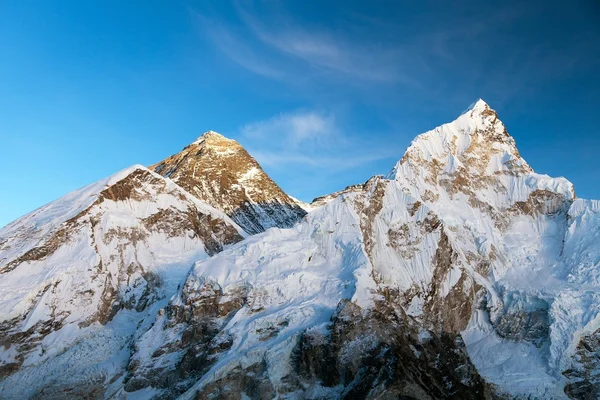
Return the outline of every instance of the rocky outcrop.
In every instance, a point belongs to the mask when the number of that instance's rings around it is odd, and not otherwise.
[[[526,341],[532,343],[540,348],[549,338],[549,328],[550,324],[548,312],[548,309],[538,309],[531,311],[519,311],[502,314],[494,324],[494,327],[498,335],[509,340],[520,342]]]
[[[563,372],[569,383],[565,387],[564,391],[571,399],[585,400],[600,399],[600,329],[592,333],[586,334],[580,339],[573,356],[573,362],[571,367]]]
[[[439,335],[422,329],[399,309],[390,309],[389,304],[382,302],[374,309],[367,312],[351,302],[342,300],[325,330],[307,329],[296,338],[290,359],[290,369],[275,390],[267,365],[269,357],[264,357],[249,365],[239,364],[217,379],[211,381],[193,394],[195,399],[223,398],[232,399],[268,399],[279,396],[312,399],[389,399],[406,398],[427,400],[450,398],[479,399],[494,398],[494,392],[479,375],[469,359],[459,335],[443,333]]]
[[[316,385],[333,388],[339,392],[336,398],[347,399],[372,399],[387,398],[436,399],[453,398],[476,399],[491,398],[493,392],[485,383],[471,363],[459,335],[447,333],[438,334],[421,328],[397,307],[393,309],[388,302],[381,302],[373,309],[366,313],[351,302],[345,301],[339,305],[326,332],[306,332],[301,335],[296,351],[296,364],[301,388]]]
[[[133,355],[128,365],[124,388],[126,392],[133,392],[148,387],[163,389],[162,398],[173,398],[185,391],[210,368],[222,352],[226,351],[231,347],[233,338],[226,334],[222,333],[222,329],[235,313],[247,303],[248,288],[241,286],[225,294],[218,283],[204,279],[197,280],[192,278],[187,280],[176,300],[171,302],[167,308],[160,311],[156,321],[149,331],[136,341],[133,347]],[[151,339],[159,334],[164,340],[157,343]]]
[[[293,225],[306,214],[296,201],[283,192],[262,169],[253,157],[237,142],[212,131],[208,131],[180,152],[150,167],[158,173],[171,179],[197,198],[224,212],[248,233],[252,234],[261,232],[271,227],[287,228]]]

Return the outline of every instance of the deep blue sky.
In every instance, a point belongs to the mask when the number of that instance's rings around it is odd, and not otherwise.
[[[240,141],[288,193],[305,200],[389,171],[415,135],[455,118],[480,96],[499,112],[523,155],[537,172],[571,179],[580,197],[600,199],[600,6],[598,1],[457,1],[282,1],[229,3],[225,1],[46,1],[4,0],[0,2],[0,182],[0,226],[64,194],[136,163],[148,165],[176,152],[209,128]]]

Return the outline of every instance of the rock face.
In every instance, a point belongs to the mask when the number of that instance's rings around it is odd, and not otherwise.
[[[199,201],[171,182],[141,166],[135,166],[57,200],[12,223],[0,231],[0,293],[0,343],[3,347],[0,371],[4,379],[0,381],[1,393],[16,399],[16,393],[60,397],[66,394],[72,382],[74,387],[80,384],[63,377],[54,377],[60,387],[55,394],[53,385],[38,386],[44,379],[33,380],[26,390],[18,384],[44,371],[64,354],[91,333],[106,334],[117,313],[132,315],[132,319],[139,319],[168,293],[187,272],[193,261],[215,254],[228,245],[243,239],[243,231],[224,214]],[[105,375],[116,371],[87,371],[82,367],[81,375],[89,381],[98,381],[85,389],[100,394],[104,393]],[[99,348],[93,360],[99,362],[110,358],[111,354],[101,354],[107,349]],[[129,334],[121,331],[115,341],[121,340]]]
[[[18,301],[1,303],[2,374],[0,389],[46,398],[75,397],[82,393],[94,398],[217,399],[440,399],[553,398],[593,399],[598,397],[600,310],[600,202],[577,199],[569,181],[535,173],[521,156],[496,113],[481,99],[456,120],[416,137],[388,177],[376,176],[364,183],[316,200],[307,216],[241,240],[241,230],[227,216],[193,197],[207,196],[249,232],[264,230],[263,220],[236,213],[240,198],[258,206],[256,181],[247,177],[247,165],[226,170],[242,147],[215,134],[209,133],[180,153],[153,167],[185,188],[142,168],[121,184],[122,177],[73,195],[69,208],[43,210],[5,228],[0,236],[0,273],[13,278],[0,282],[15,291]],[[64,285],[65,277],[53,278],[62,270],[50,261],[59,254],[75,266],[82,258],[86,267],[70,273],[88,285]],[[192,268],[176,274],[155,259],[177,252],[177,260],[196,258]],[[94,247],[74,244],[73,238],[86,243],[114,242],[109,253],[91,251],[88,261],[73,249]],[[25,270],[45,272],[33,290],[20,283]],[[51,303],[57,287],[78,305],[78,315],[68,301]],[[96,253],[102,254],[100,272],[108,268],[112,275],[95,279]],[[82,306],[89,284],[99,298],[87,308]],[[158,244],[177,237],[169,251],[147,238],[160,233]],[[53,384],[28,388],[33,375]],[[73,349],[49,355],[57,343]],[[43,223],[59,213],[61,218],[49,228]],[[73,340],[65,327],[80,327]],[[97,353],[112,355],[101,359],[88,356]],[[74,377],[67,380],[54,366]],[[136,217],[123,219],[125,210]],[[152,250],[146,257],[140,246]]]
[[[572,367],[562,373],[569,379],[569,383],[565,388],[565,392],[569,397],[577,399],[596,399],[600,397],[600,329],[592,333],[584,335],[580,340],[576,348]]]
[[[315,384],[340,390],[336,397],[348,399],[361,398],[390,398],[436,399],[453,398],[476,399],[491,397],[493,392],[486,385],[470,362],[463,343],[459,336],[445,333],[437,334],[423,330],[399,309],[390,308],[389,302],[383,300],[367,313],[350,301],[341,302],[325,332],[307,330],[302,335],[292,358],[296,362],[298,379],[304,387]]]
[[[287,228],[292,226],[306,214],[296,201],[283,192],[269,177],[260,166],[240,144],[213,131],[208,131],[180,152],[150,167],[158,173],[171,179],[197,198],[224,212],[246,231],[251,234],[259,233],[271,227]]]

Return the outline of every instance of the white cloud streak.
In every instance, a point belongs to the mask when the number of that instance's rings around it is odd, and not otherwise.
[[[305,168],[327,168],[328,172],[339,171],[360,166],[364,164],[385,159],[399,159],[404,149],[397,146],[365,140],[366,135],[344,133],[333,114],[316,111],[298,111],[290,113],[284,113],[265,120],[250,123],[240,128],[241,136],[247,138],[250,150],[260,163],[266,166],[278,166],[301,165]]]
[[[277,21],[277,25],[263,23],[264,18],[257,18],[256,13],[237,3],[236,9],[242,25],[236,26],[224,22],[215,16],[209,17],[199,13],[194,14],[204,35],[208,37],[220,51],[238,65],[254,73],[268,78],[292,82],[307,76],[325,77],[329,80],[337,80],[349,84],[359,85],[365,83],[391,83],[395,82],[414,83],[413,78],[402,74],[399,61],[408,56],[399,46],[374,45],[368,42],[360,43],[323,30],[309,30],[296,25],[286,14],[278,13],[269,20]]]
[[[502,45],[511,38],[498,36],[497,32],[517,21],[535,17],[538,7],[522,3],[505,5],[491,15],[473,13],[460,19],[428,25],[428,18],[412,20],[405,18],[399,21],[346,13],[329,25],[317,27],[299,23],[277,3],[237,2],[233,8],[237,20],[229,15],[227,20],[216,15],[197,14],[199,25],[218,50],[239,66],[255,74],[282,82],[289,86],[313,92],[325,86],[340,89],[350,88],[373,92],[373,85],[378,85],[380,90],[400,94],[404,99],[412,97],[446,97],[448,102],[460,104],[474,97],[489,97],[504,101],[522,94],[523,89],[533,87],[528,71],[540,71],[533,83],[538,87],[557,75],[570,72],[576,63],[575,51],[566,49],[517,49],[510,55],[487,62],[495,56],[495,45]],[[463,89],[459,92],[449,92],[448,88],[459,82]],[[598,48],[590,38],[591,48]],[[406,24],[409,31],[401,31]]]
[[[246,43],[230,29],[215,20],[206,17],[200,14],[195,14],[196,18],[204,29],[203,32],[218,48],[218,49],[232,61],[251,72],[268,78],[282,80],[286,78],[285,72],[280,69],[273,66],[278,64],[268,62],[263,54],[259,54],[254,50],[250,44]]]
[[[310,111],[312,112],[300,112],[281,114],[264,121],[255,122],[245,125],[241,130],[241,134],[249,138],[279,140],[284,137],[286,144],[295,147],[300,144],[313,146],[326,147],[332,138],[337,135],[337,128],[335,124],[335,118],[331,115]]]
[[[310,31],[301,28],[288,21],[285,16],[279,16],[278,21],[284,20],[284,29],[270,27],[262,23],[251,12],[238,5],[238,11],[243,20],[257,38],[264,44],[282,53],[304,61],[314,67],[321,68],[330,72],[339,73],[353,78],[376,82],[394,82],[400,80],[400,71],[396,68],[397,62],[402,54],[398,48],[383,48],[371,45],[367,46],[354,43],[324,32]]]

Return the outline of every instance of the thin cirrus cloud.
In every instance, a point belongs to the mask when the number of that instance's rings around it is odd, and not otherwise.
[[[307,82],[329,85],[336,82],[339,87],[361,88],[373,91],[372,85],[377,84],[392,91],[402,88],[407,92],[419,95],[423,92],[439,91],[441,87],[447,86],[449,70],[463,78],[462,85],[472,88],[482,86],[481,77],[474,73],[485,60],[469,58],[474,47],[465,44],[477,42],[477,52],[489,53],[488,47],[481,48],[478,39],[484,38],[496,29],[520,18],[524,12],[521,8],[514,10],[510,8],[492,17],[486,16],[485,21],[466,19],[459,26],[442,23],[424,30],[420,29],[407,36],[399,34],[390,38],[389,35],[378,37],[375,32],[393,31],[399,27],[392,25],[383,27],[381,22],[369,22],[369,36],[356,35],[363,30],[351,21],[346,21],[346,28],[342,31],[326,27],[307,27],[298,23],[284,9],[266,9],[258,12],[246,3],[236,3],[235,8],[235,18],[224,19],[215,13],[195,13],[198,27],[217,49],[233,62],[252,73],[290,85],[304,87]],[[498,65],[511,61],[497,60]],[[507,81],[510,77],[502,76],[500,80]],[[500,79],[489,79],[494,83]]]
[[[286,29],[278,29],[264,25],[250,12],[242,7],[238,6],[238,12],[248,28],[261,43],[291,57],[302,60],[314,67],[323,69],[330,72],[340,73],[348,77],[362,79],[375,82],[394,82],[400,80],[401,76],[396,66],[401,54],[400,48],[377,48],[372,45],[352,44],[347,40],[324,32],[306,30],[296,26],[288,20],[284,25]]]
[[[357,43],[342,36],[334,35],[324,30],[306,30],[296,25],[284,14],[279,14],[277,27],[265,24],[250,11],[238,4],[236,10],[241,24],[234,24],[230,21],[226,23],[214,16],[209,17],[200,13],[194,14],[203,32],[224,55],[240,66],[254,73],[268,78],[280,80],[301,79],[299,76],[343,79],[345,84],[352,83],[351,78],[357,85],[364,82],[377,83],[387,83],[404,81],[412,82],[412,77],[403,76],[398,66],[404,50],[397,46],[375,46],[371,43]]]
[[[306,169],[327,167],[331,171],[339,171],[360,166],[364,164],[390,158],[399,158],[402,149],[375,141],[364,141],[364,135],[345,134],[343,129],[339,126],[333,114],[314,111],[299,111],[290,113],[283,113],[268,119],[247,124],[240,129],[240,134],[250,145],[250,150],[260,163],[266,166],[281,167],[292,165],[301,165]]]
[[[433,21],[418,18],[404,18],[402,13],[396,13],[397,18],[371,18],[342,13],[326,26],[309,23],[291,15],[280,3],[271,3],[258,9],[255,2],[237,2],[227,18],[215,12],[195,12],[198,27],[217,49],[233,62],[252,73],[301,89],[306,88],[332,87],[339,93],[348,93],[347,88],[373,92],[373,85],[378,85],[379,92],[414,98],[432,97],[437,99],[442,96],[452,103],[465,103],[462,93],[468,93],[468,99],[479,96],[507,102],[516,96],[522,96],[524,90],[535,91],[557,76],[570,73],[576,65],[589,64],[594,54],[590,49],[588,60],[577,59],[582,46],[596,50],[599,43],[593,35],[566,41],[581,44],[567,47],[559,41],[552,47],[541,47],[535,43],[535,37],[522,46],[511,46],[510,51],[499,58],[497,49],[523,39],[520,30],[509,30],[513,26],[520,26],[548,7],[550,11],[556,6],[514,2],[498,8],[492,15],[485,8],[451,20],[441,19]]]
[[[327,147],[329,142],[338,134],[334,116],[331,114],[327,114],[312,111],[308,112],[283,113],[267,120],[250,123],[242,127],[241,132],[243,136],[255,139],[271,139],[285,137],[285,145],[290,145],[294,147],[298,145],[316,145],[320,147]]]
[[[216,21],[212,18],[208,18],[200,14],[195,14],[196,18],[206,35],[217,47],[222,53],[226,55],[229,59],[252,73],[273,79],[283,80],[287,77],[283,69],[273,67],[276,63],[268,61],[265,54],[260,54],[255,51],[252,46],[241,40],[234,30]]]

